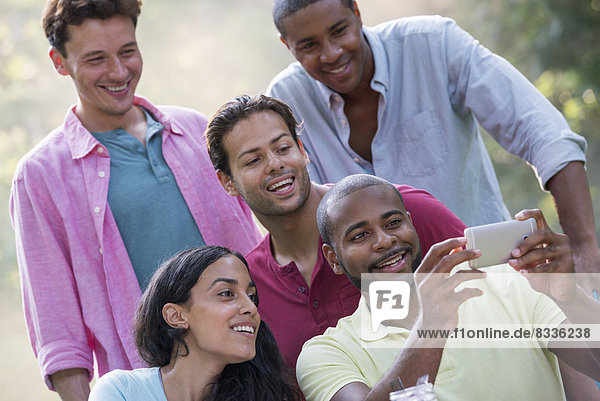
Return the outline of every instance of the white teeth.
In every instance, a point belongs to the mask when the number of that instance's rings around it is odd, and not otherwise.
[[[272,191],[274,191],[283,186],[291,184],[293,181],[293,179],[292,178],[288,178],[277,183],[271,185],[267,187],[267,190]]]
[[[242,332],[248,332],[253,334],[254,332],[254,328],[250,326],[237,326],[233,327],[234,332],[235,331]]]
[[[392,265],[396,263],[401,260],[405,256],[406,252],[403,252],[390,261],[377,265],[378,268],[380,268]]]
[[[124,85],[116,87],[105,86],[106,89],[112,92],[116,92],[121,91],[127,88],[127,84],[124,84]]]
[[[346,67],[348,63],[347,63],[336,69],[332,70],[329,71],[330,74],[337,74],[343,72]]]

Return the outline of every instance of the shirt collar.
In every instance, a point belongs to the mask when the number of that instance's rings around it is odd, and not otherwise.
[[[298,269],[296,263],[292,261],[286,265],[279,265],[275,259],[271,239],[271,235],[268,231],[263,240],[264,242],[264,249],[266,253],[267,266],[275,273],[281,275],[285,275],[290,273],[294,268]],[[319,269],[325,266],[329,267],[324,259],[324,256],[322,252],[318,252],[317,257],[317,261],[315,265],[314,269]],[[321,237],[319,235],[319,242],[318,249],[321,250],[324,243]],[[313,271],[312,277],[316,273]]]
[[[65,138],[70,148],[73,159],[79,159],[85,157],[100,145],[100,144],[82,124],[75,112],[76,105],[73,105],[68,111],[63,124]],[[145,109],[156,119],[156,123],[160,123],[164,128],[164,132],[169,132],[178,135],[183,135],[183,130],[167,116],[146,99],[140,96],[135,96],[133,105],[140,106]]]
[[[379,36],[369,27],[363,26],[362,31],[371,49],[373,55],[375,70],[374,75],[371,81],[371,88],[383,94],[387,93],[389,86],[389,69],[387,57],[383,44]],[[328,87],[321,82],[315,80],[317,85],[318,91],[323,100],[329,105],[330,109],[333,109],[344,103],[343,100],[339,94]]]
[[[354,326],[354,331],[358,333],[361,341],[368,343],[378,341],[392,334],[403,334],[407,336],[409,332],[409,330],[402,328],[390,326],[385,326],[381,324],[378,326],[375,332],[372,331],[371,318],[371,314],[364,296],[361,295],[358,308],[357,309],[352,316],[352,323]]]
[[[375,70],[373,78],[371,82],[371,86],[373,89],[383,93],[387,92],[389,87],[389,65],[386,52],[382,41],[379,35],[370,27],[363,27],[363,32],[370,46],[374,60]]]

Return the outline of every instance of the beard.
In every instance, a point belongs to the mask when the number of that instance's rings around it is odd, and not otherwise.
[[[372,275],[373,273],[369,276],[374,278],[366,278],[366,282],[361,282],[361,276],[358,277],[351,275],[344,265],[341,262],[338,257],[338,262],[343,271],[346,276],[355,287],[361,290],[361,284],[364,288],[368,288],[370,281],[378,281]],[[422,261],[421,251],[419,250],[411,265],[412,274],[414,273],[420,265]],[[382,274],[381,272],[377,274]]]
[[[285,216],[293,213],[301,208],[306,202],[309,197],[311,189],[311,182],[307,171],[292,170],[283,172],[282,171],[281,175],[289,173],[293,174],[295,178],[296,184],[299,189],[296,202],[292,205],[286,206],[282,206],[266,196],[257,188],[244,188],[233,180],[233,183],[236,189],[255,215],[272,216]]]

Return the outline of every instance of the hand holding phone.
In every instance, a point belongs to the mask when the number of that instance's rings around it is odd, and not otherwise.
[[[463,233],[467,240],[467,249],[478,249],[482,252],[480,257],[469,261],[470,268],[480,268],[505,263],[511,258],[511,252],[521,240],[526,238],[536,230],[536,221],[533,217],[523,221],[515,220],[502,222],[479,226],[466,228]]]

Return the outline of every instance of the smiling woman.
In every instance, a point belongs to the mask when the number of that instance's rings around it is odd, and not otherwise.
[[[136,344],[140,354],[150,367],[131,371],[117,370],[104,375],[92,389],[90,400],[199,400],[282,400],[293,401],[301,399],[286,371],[271,332],[257,312],[258,294],[249,274],[246,261],[240,254],[219,246],[207,246],[183,251],[164,263],[155,273],[140,302],[135,319]]]

